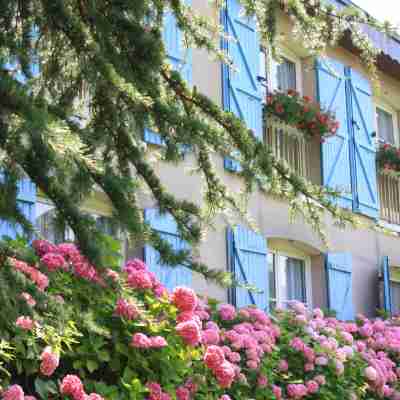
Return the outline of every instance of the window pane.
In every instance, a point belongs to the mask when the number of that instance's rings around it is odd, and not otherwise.
[[[379,139],[384,142],[395,145],[394,132],[393,119],[391,114],[377,107],[377,115],[378,135]]]
[[[269,289],[270,305],[270,309],[272,309],[276,307],[276,283],[275,262],[275,256],[273,253],[269,253],[268,256],[268,269]]]
[[[304,262],[301,260],[287,257],[286,262],[286,270],[287,292],[287,300],[296,300],[304,303],[306,302],[305,283],[305,271]]]
[[[288,91],[289,89],[296,90],[296,68],[295,63],[285,59],[281,63],[277,65],[277,77],[278,89],[282,91]]]

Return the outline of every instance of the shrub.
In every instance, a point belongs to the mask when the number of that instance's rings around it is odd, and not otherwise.
[[[33,243],[35,254],[29,254],[30,263],[12,258],[4,259],[0,267],[0,301],[2,312],[0,316],[0,376],[4,400],[60,399],[87,400],[114,399],[184,400],[275,399],[376,399],[381,398],[400,399],[399,374],[400,330],[396,320],[370,320],[361,316],[354,322],[341,322],[331,317],[325,317],[321,310],[308,311],[301,303],[294,302],[289,310],[278,310],[269,316],[257,308],[247,307],[239,310],[196,295],[192,289],[180,287],[170,294],[140,260],[130,260],[121,271],[110,269],[99,272],[70,244],[55,246],[42,241]]]

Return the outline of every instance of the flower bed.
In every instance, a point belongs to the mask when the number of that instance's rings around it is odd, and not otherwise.
[[[320,309],[309,311],[300,303],[293,302],[289,311],[279,310],[271,317],[253,306],[239,309],[198,296],[189,288],[179,287],[169,294],[141,260],[129,260],[122,271],[109,269],[100,273],[70,244],[54,245],[40,241],[33,243],[35,255],[28,253],[29,264],[9,257],[0,267],[0,338],[0,375],[3,400],[62,399],[78,400],[125,399],[172,400],[307,399],[400,399],[399,369],[400,329],[396,320],[369,320],[360,315],[356,322],[341,322],[325,316]]]
[[[265,107],[266,119],[268,126],[281,127],[290,134],[301,135],[308,139],[318,137],[322,142],[327,138],[335,135],[339,127],[339,122],[335,119],[335,115],[329,111],[322,109],[320,105],[312,102],[308,96],[301,97],[296,91],[290,90],[286,93],[277,91],[267,96],[267,101]]]
[[[389,175],[396,178],[400,178],[400,150],[395,147],[388,144],[385,144],[380,146],[377,152],[377,163],[379,171],[384,174]]]

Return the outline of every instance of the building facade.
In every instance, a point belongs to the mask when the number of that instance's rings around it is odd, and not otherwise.
[[[234,71],[222,65],[203,50],[184,48],[180,33],[171,15],[165,18],[165,41],[171,64],[182,72],[187,81],[226,109],[240,117],[278,158],[284,160],[303,177],[313,183],[343,190],[339,205],[353,211],[367,225],[375,224],[387,228],[388,232],[367,228],[341,230],[326,216],[326,229],[330,244],[327,249],[316,233],[300,219],[290,222],[289,205],[285,201],[254,192],[249,201],[248,210],[258,229],[255,233],[242,221],[228,221],[221,215],[215,221],[216,228],[208,232],[199,249],[198,256],[211,267],[232,271],[240,281],[257,286],[261,291],[252,292],[242,288],[225,289],[218,287],[182,266],[173,269],[160,264],[157,252],[149,246],[127,241],[109,221],[112,209],[105,195],[96,192],[84,205],[85,211],[95,215],[100,228],[124,241],[125,257],[141,257],[169,288],[182,284],[191,286],[201,293],[237,305],[255,304],[263,308],[285,307],[290,300],[299,300],[313,307],[329,308],[336,311],[338,318],[351,319],[359,312],[372,316],[380,306],[396,312],[400,311],[400,214],[400,185],[397,179],[380,173],[376,167],[376,147],[383,142],[396,146],[400,145],[399,113],[400,109],[400,42],[372,31],[368,32],[382,51],[379,57],[380,91],[375,90],[354,46],[345,38],[341,47],[329,49],[326,58],[314,62],[303,44],[293,38],[291,20],[282,12],[279,27],[282,55],[280,62],[272,60],[260,39],[254,21],[243,17],[238,0],[227,0],[227,6],[222,15],[205,0],[191,0],[195,12],[222,22],[227,33],[235,39],[222,44],[236,65]],[[338,134],[323,143],[296,138],[263,122],[262,109],[267,91],[290,89],[311,97],[336,113],[340,126]],[[165,186],[178,197],[201,203],[201,178],[190,173],[196,162],[189,150],[178,166],[155,161],[154,165]],[[55,227],[53,206],[26,180],[21,183],[20,204],[44,236],[54,241],[73,240],[73,232],[59,232]],[[188,245],[179,238],[174,220],[169,215],[160,215],[150,197],[143,192],[141,201],[145,210],[145,219],[178,249]],[[218,171],[231,191],[240,192],[242,183],[239,176],[240,164],[231,159],[224,159],[216,155],[214,161]],[[157,133],[145,131],[144,137],[150,157],[164,145]],[[12,234],[12,228],[3,223],[0,232]],[[335,4],[340,7],[346,5],[348,1],[336,0]],[[382,285],[385,289],[383,297],[380,291]]]

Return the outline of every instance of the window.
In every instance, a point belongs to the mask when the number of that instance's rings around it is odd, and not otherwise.
[[[67,226],[63,228],[57,221],[55,207],[49,203],[39,202],[36,205],[36,218],[35,225],[43,238],[53,243],[57,244],[68,241],[74,241],[74,234],[71,228]],[[111,218],[105,216],[101,216],[91,213],[91,215],[96,219],[96,226],[99,231],[116,239],[120,239],[120,231],[117,226]]]
[[[392,114],[386,111],[381,108],[377,107],[376,110],[377,125],[378,137],[379,141],[393,145],[397,144],[395,141],[394,126],[394,119]]]
[[[308,266],[309,262],[307,258],[294,257],[284,254],[275,252],[268,255],[269,286],[270,298],[270,308],[278,307],[286,307],[289,302],[295,300],[305,303],[310,303],[309,286],[310,286],[308,282],[311,282],[310,273]]]
[[[298,80],[296,63],[286,58],[282,58],[280,63],[274,60],[271,61],[270,79],[270,83],[272,91],[277,90],[286,92],[290,89],[294,90],[298,90],[298,85],[297,80]]]

